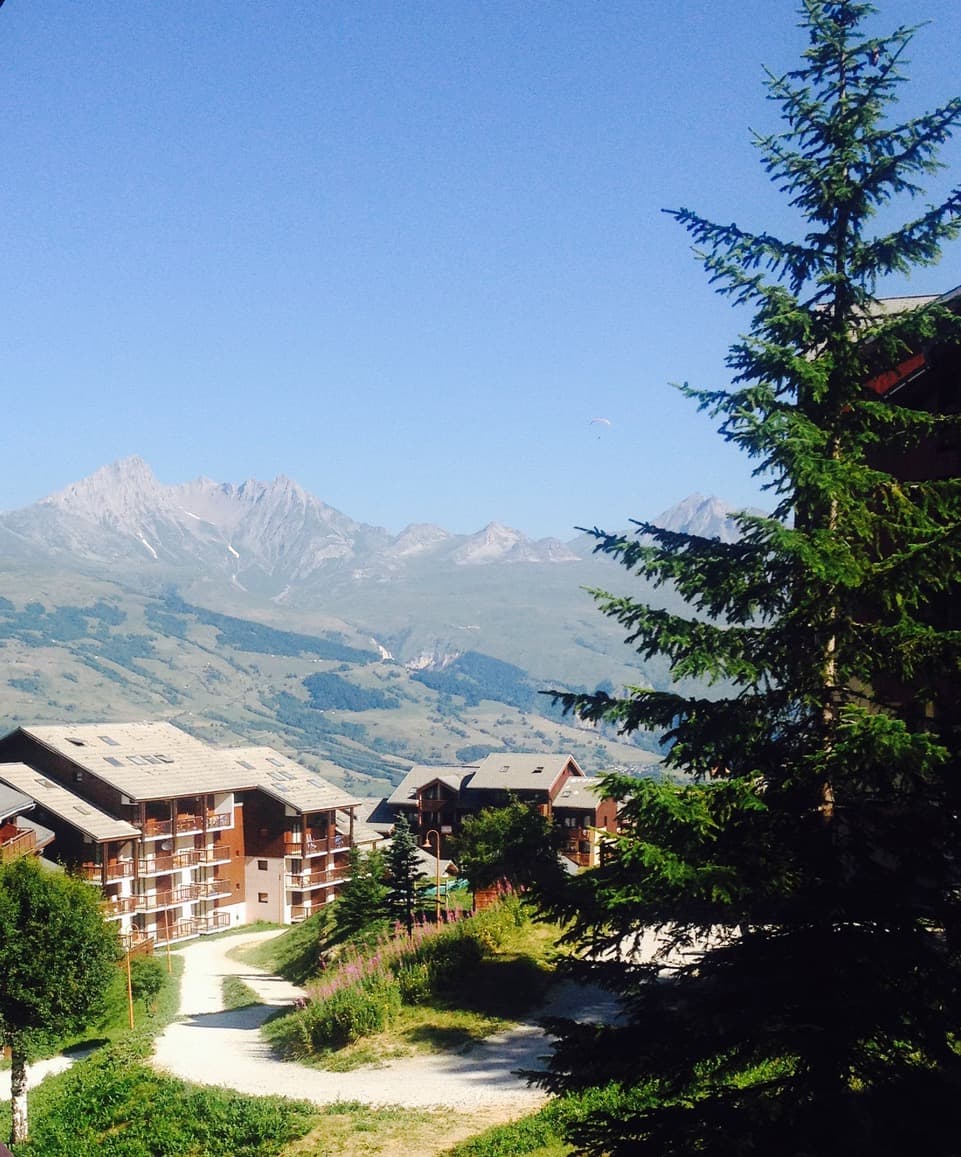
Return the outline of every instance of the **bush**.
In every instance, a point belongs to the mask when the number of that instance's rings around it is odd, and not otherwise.
[[[276,1157],[289,1143],[309,1131],[316,1111],[308,1104],[275,1097],[255,1098],[216,1089],[198,1088],[156,1072],[143,1062],[150,1050],[149,1042],[144,1038],[102,1050],[53,1081],[46,1082],[32,1094],[30,1140],[16,1148],[18,1157],[74,1157],[78,1154],[96,1154],[100,1157],[183,1157],[187,1155],[230,1154],[234,1157]]]

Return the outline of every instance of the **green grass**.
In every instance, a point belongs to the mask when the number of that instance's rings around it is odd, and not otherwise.
[[[326,910],[322,910],[302,923],[288,928],[276,937],[235,951],[231,956],[252,966],[280,976],[294,984],[302,984],[317,974],[319,969],[320,955],[329,948],[333,931],[331,914]]]
[[[343,1101],[320,1107],[280,1097],[255,1097],[190,1084],[154,1071],[146,1062],[150,1040],[142,1035],[108,1047],[64,1073],[51,1077],[30,1093],[30,1138],[16,1149],[16,1157],[73,1157],[95,1153],[99,1157],[366,1157],[380,1153],[432,1152],[438,1141],[455,1129],[463,1135],[464,1121],[446,1110],[411,1109],[397,1106],[377,1107]],[[0,1136],[9,1135],[9,1103],[0,1104]]]
[[[222,982],[222,997],[225,1010],[232,1010],[262,1003],[258,994],[248,985],[237,976],[225,976]]]
[[[278,1016],[264,1026],[265,1035],[281,1056],[341,1072],[415,1052],[464,1052],[492,1034],[525,1017],[542,1004],[554,980],[557,928],[532,922],[522,902],[515,898],[427,938],[408,953],[405,938],[372,946],[365,957],[369,965],[350,955],[339,969],[335,964],[318,976],[316,985],[306,984],[312,999],[307,1007]],[[316,956],[322,925],[313,930],[307,924],[272,942],[273,960],[258,956],[260,965],[277,964],[277,952]]]
[[[100,1157],[212,1157],[280,1157],[289,1143],[309,1133],[318,1115],[313,1105],[277,1097],[251,1097],[223,1090],[195,1086],[155,1072],[144,1062],[150,1048],[149,1039],[131,1039],[104,1049],[56,1077],[48,1080],[30,1094],[30,1137],[16,1149],[16,1157],[70,1157],[95,1153]],[[0,1107],[0,1129],[9,1128],[9,1105]]]
[[[127,1039],[131,1035],[125,961],[122,958],[106,995],[106,1004],[102,1015],[82,1032],[50,1041],[40,1056],[51,1056],[61,1052],[72,1053]],[[170,973],[164,973],[165,981],[150,1012],[141,1001],[134,1002],[134,1035],[145,1030],[155,1034],[176,1017],[179,1000],[179,980],[183,970],[183,961],[175,954],[170,954]],[[166,966],[166,959],[161,955],[156,958]]]
[[[562,1103],[554,1101],[539,1111],[507,1124],[495,1126],[445,1151],[442,1157],[566,1157],[574,1151],[561,1137]]]

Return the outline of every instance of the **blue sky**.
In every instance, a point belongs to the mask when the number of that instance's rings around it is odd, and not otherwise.
[[[189,4],[7,0],[0,13],[1,342],[6,441],[0,461],[0,509],[23,506],[119,457],[139,453],[165,483],[206,475],[222,482],[286,474],[351,517],[395,529],[419,520],[464,533],[496,519],[535,535],[571,536],[574,525],[624,526],[631,516],[652,516],[695,489],[744,505],[759,501],[749,467],[667,383],[724,384],[724,352],[748,320],[712,294],[680,228],[659,210],[685,205],[717,220],[788,232],[795,224],[762,173],[749,133],[777,128],[777,112],[762,87],[763,65],[778,73],[795,65],[803,45],[793,0],[635,0],[629,2],[202,0]],[[878,29],[930,20],[914,41],[899,113],[912,116],[957,94],[961,12],[957,0],[879,0]],[[934,266],[889,291],[939,292],[961,283],[960,241]],[[961,178],[961,145],[955,140],[942,154],[950,169],[928,185],[932,198]]]

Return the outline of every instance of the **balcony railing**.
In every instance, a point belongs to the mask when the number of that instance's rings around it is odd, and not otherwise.
[[[223,912],[215,912],[194,921],[200,934],[207,934],[229,928],[231,923],[230,914]]]
[[[193,886],[197,888],[198,898],[203,899],[211,899],[231,895],[232,891],[230,881],[216,879],[198,883]]]
[[[17,834],[0,845],[0,863],[7,863],[26,855],[33,853],[36,849],[36,833],[31,829],[19,829]]]
[[[144,839],[152,839],[169,838],[173,833],[173,826],[171,820],[162,820],[151,818],[147,818],[141,827],[142,832]]]
[[[199,863],[208,866],[227,863],[231,862],[231,848],[217,845],[200,850],[201,858]]]
[[[106,865],[106,883],[118,882],[123,879],[132,877],[134,873],[134,865],[132,860],[113,861]],[[78,869],[79,873],[84,879],[97,884],[101,883],[104,877],[104,865],[91,862],[86,862],[79,865]]]
[[[150,912],[175,907],[199,898],[198,884],[185,885],[167,891],[152,893],[146,895],[135,897],[137,912]]]
[[[147,818],[141,828],[144,838],[149,839],[168,838],[175,834],[179,835],[201,832],[205,830],[219,830],[228,829],[233,826],[233,813],[208,812],[206,816],[184,813],[177,816],[175,820]]]
[[[325,887],[348,878],[350,870],[347,866],[320,871],[291,874],[285,874],[285,887],[290,890],[307,891],[322,887]]]
[[[169,926],[157,926],[153,935],[154,942],[159,945],[165,945],[197,936],[200,931],[197,920],[191,918],[178,921]]]
[[[159,855],[138,860],[138,873],[142,876],[158,875],[193,867],[202,862],[200,858],[202,852],[198,849],[190,849],[163,855]]]
[[[340,834],[318,835],[307,833],[303,841],[294,837],[289,833],[285,836],[284,852],[285,856],[306,857],[321,855],[348,847],[349,843],[348,838]]]
[[[101,909],[106,920],[118,919],[127,914],[133,914],[136,910],[136,897],[131,896],[102,902]]]

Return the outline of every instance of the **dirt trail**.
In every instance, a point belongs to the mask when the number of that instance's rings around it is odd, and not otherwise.
[[[537,1109],[546,1099],[543,1091],[529,1087],[516,1070],[543,1068],[543,1057],[549,1050],[547,1034],[534,1023],[526,1023],[486,1039],[463,1054],[423,1054],[391,1060],[377,1067],[338,1073],[322,1071],[275,1059],[258,1030],[277,1005],[289,1004],[303,992],[286,982],[228,958],[228,951],[277,934],[269,932],[200,942],[185,947],[180,1020],[170,1025],[156,1041],[154,1063],[161,1068],[193,1082],[226,1086],[250,1094],[278,1094],[326,1104],[336,1101],[357,1101],[365,1104],[503,1111],[507,1118]],[[234,974],[257,993],[265,1004],[224,1012],[221,996],[222,980]],[[546,1012],[569,1015],[573,1002],[583,1014],[585,995],[563,987]]]

